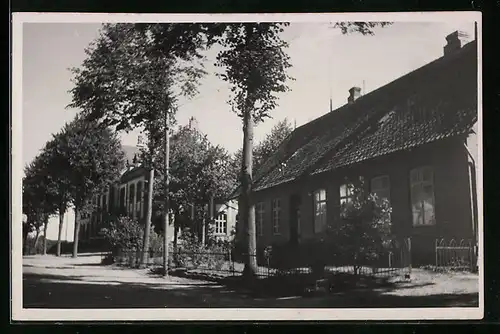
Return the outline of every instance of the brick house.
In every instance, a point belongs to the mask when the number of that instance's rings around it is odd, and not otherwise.
[[[296,245],[317,239],[329,224],[335,224],[339,217],[341,203],[348,201],[350,195],[345,186],[354,178],[363,177],[367,190],[389,200],[392,207],[392,232],[399,237],[411,237],[413,262],[430,263],[434,258],[434,242],[437,237],[477,239],[477,203],[476,180],[478,152],[477,146],[478,116],[477,41],[466,42],[463,33],[455,32],[447,36],[443,56],[364,96],[356,86],[349,90],[348,102],[343,106],[295,129],[274,154],[254,175],[252,202],[255,206],[258,252],[268,245]]]

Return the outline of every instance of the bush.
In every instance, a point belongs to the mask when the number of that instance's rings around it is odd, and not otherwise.
[[[391,208],[387,200],[379,200],[376,195],[365,192],[363,181],[362,180],[355,186],[351,186],[351,191],[353,195],[351,202],[343,206],[342,208],[340,221],[327,233],[326,240],[331,244],[337,245],[336,256],[342,259],[343,262],[350,263],[353,267],[355,275],[359,273],[359,268],[364,265],[373,263],[381,258],[385,254],[392,238],[390,236],[391,225],[390,218]]]
[[[174,259],[174,264],[176,267],[189,268],[198,268],[202,266],[210,269],[221,270],[225,263],[229,260],[230,252],[229,244],[225,242],[213,242],[203,246],[195,234],[185,231],[187,232],[182,233],[175,254],[173,255]]]
[[[109,225],[101,230],[101,233],[106,241],[110,244],[115,255],[120,252],[141,252],[143,247],[144,226],[137,221],[126,216],[120,216],[110,219]],[[162,248],[162,241],[161,236],[151,230],[150,237],[150,250],[155,253],[161,252]]]

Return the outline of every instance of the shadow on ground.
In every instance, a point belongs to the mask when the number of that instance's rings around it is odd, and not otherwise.
[[[294,293],[293,288],[286,293],[277,293],[286,289],[275,289],[275,293],[269,293],[279,282],[270,283],[264,293],[246,287],[237,280],[213,282],[196,282],[187,284],[170,281],[154,283],[135,283],[113,280],[99,279],[92,277],[75,275],[71,276],[25,273],[23,277],[23,304],[25,308],[161,308],[165,307],[176,308],[204,307],[223,308],[243,308],[247,307],[270,308],[276,307],[291,308],[315,307],[322,308],[381,308],[404,307],[472,307],[478,305],[478,294],[446,294],[419,296],[399,296],[390,293],[398,289],[397,285],[390,284],[374,287],[370,286],[353,289],[339,289],[319,295]],[[282,286],[293,283],[280,281]],[[201,275],[205,281],[208,278]]]

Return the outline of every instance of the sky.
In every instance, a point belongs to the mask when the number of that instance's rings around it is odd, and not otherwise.
[[[299,126],[328,112],[331,97],[334,110],[346,103],[349,89],[354,86],[363,87],[366,94],[442,56],[446,35],[459,29],[469,33],[473,37],[473,22],[396,22],[388,27],[376,29],[374,36],[364,36],[359,34],[343,35],[329,23],[291,23],[282,35],[289,43],[288,53],[293,67],[289,69],[289,74],[296,79],[288,83],[291,91],[279,95],[278,107],[271,113],[273,117],[258,125],[255,131],[255,142],[261,141],[276,123],[285,118]],[[100,23],[23,23],[22,125],[23,143],[23,165],[28,164],[55,132],[76,115],[77,110],[65,108],[71,101],[69,91],[72,87],[70,67],[79,67],[86,57],[85,49],[98,34]],[[213,50],[207,54],[206,70],[210,73],[200,82],[199,95],[191,100],[181,100],[177,118],[179,124],[186,124],[193,115],[198,121],[199,127],[213,143],[223,146],[232,153],[242,147],[242,128],[240,119],[232,113],[228,104],[229,92],[228,86],[213,74],[215,70],[213,63],[217,50]],[[137,145],[137,131],[120,135],[124,145]]]

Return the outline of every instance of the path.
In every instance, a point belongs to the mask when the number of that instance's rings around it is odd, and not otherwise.
[[[478,301],[477,286],[477,275],[430,275],[423,272],[415,271],[414,279],[405,285],[401,285],[396,289],[353,291],[317,297],[290,296],[285,298],[254,298],[246,294],[238,293],[216,283],[177,277],[166,279],[149,275],[146,270],[120,268],[113,266],[101,266],[99,256],[82,256],[78,258],[47,256],[32,256],[23,258],[23,303],[25,308],[112,308],[215,307],[236,308],[255,307],[412,307],[477,306]]]

